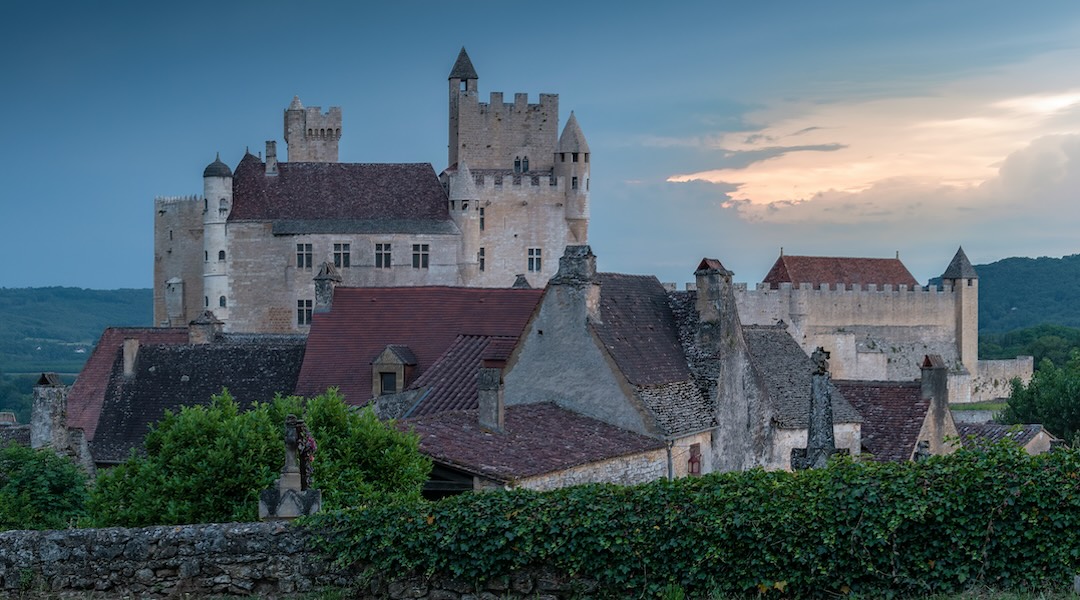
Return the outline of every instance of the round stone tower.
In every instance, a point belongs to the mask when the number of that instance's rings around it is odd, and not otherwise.
[[[212,311],[217,318],[223,321],[227,321],[229,300],[228,285],[228,263],[226,229],[226,222],[231,210],[233,196],[232,183],[232,170],[218,157],[204,169],[204,201],[203,224],[204,257],[203,284],[205,309]]]

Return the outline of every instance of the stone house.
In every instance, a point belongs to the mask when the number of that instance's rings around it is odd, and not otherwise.
[[[521,274],[534,286],[541,286],[555,271],[553,257],[568,244],[587,240],[590,149],[573,113],[559,136],[558,95],[540,94],[539,103],[529,104],[527,94],[516,94],[513,102],[504,102],[502,93],[492,93],[489,102],[479,101],[478,75],[463,48],[449,75],[449,145],[447,167],[438,175],[431,164],[366,164],[338,162],[338,146],[343,129],[341,108],[304,107],[296,97],[284,112],[284,133],[289,161],[278,161],[276,141],[267,141],[265,157],[246,152],[234,170],[218,157],[203,170],[203,195],[155,199],[155,323],[161,326],[185,325],[205,310],[213,310],[228,332],[305,333],[310,329],[315,301],[314,271],[326,260],[335,265],[343,285],[351,287],[430,286],[507,287]]]

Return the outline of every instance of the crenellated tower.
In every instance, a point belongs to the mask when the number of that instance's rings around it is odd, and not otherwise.
[[[212,311],[217,318],[223,321],[228,320],[229,291],[226,229],[226,222],[232,207],[233,195],[233,174],[231,169],[218,157],[206,167],[203,174],[204,182],[203,230],[204,252],[203,287],[204,296],[203,303],[204,309]]]
[[[296,95],[284,113],[284,136],[288,149],[288,161],[293,162],[338,162],[338,148],[342,124],[342,112],[340,107],[331,107],[327,113],[322,113],[320,106],[304,107]]]
[[[971,375],[978,374],[978,275],[961,247],[960,247],[941,277],[944,285],[952,287],[955,299],[956,344],[960,359]]]

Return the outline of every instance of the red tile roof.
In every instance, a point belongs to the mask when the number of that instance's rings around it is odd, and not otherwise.
[[[870,284],[876,284],[879,289],[886,284],[894,286],[906,285],[910,288],[919,284],[899,259],[796,256],[781,255],[762,281],[775,290],[782,283],[791,283],[795,288],[804,283],[812,284],[816,289],[820,284],[829,284],[833,290],[838,283],[850,288],[851,284],[858,284],[864,287]]]
[[[279,163],[279,175],[266,176],[264,162],[248,153],[238,165],[233,178],[233,204],[228,220],[365,220],[450,221],[446,194],[431,165],[426,163],[383,164],[329,163]]]
[[[69,392],[67,406],[67,426],[82,428],[88,441],[92,441],[94,437],[110,380],[114,365],[118,360],[122,360],[122,348],[124,340],[128,338],[137,338],[141,345],[188,344],[188,328],[107,328],[102,334],[95,348]]]
[[[516,336],[499,338],[487,336],[460,335],[441,357],[411,385],[409,389],[426,389],[425,393],[415,408],[404,415],[408,417],[415,417],[442,412],[464,410],[474,410],[478,408],[477,376],[483,360],[506,360],[517,340]]]
[[[878,461],[910,461],[918,440],[918,436],[930,407],[930,400],[922,397],[920,381],[904,382],[835,380],[834,384],[848,401],[863,415],[861,434],[863,448]]]
[[[331,386],[338,386],[350,404],[363,405],[370,401],[372,385],[371,361],[389,344],[406,345],[416,357],[414,376],[420,377],[463,335],[518,338],[536,306],[544,290],[440,287],[439,286],[388,288],[336,288],[331,311],[314,315],[297,389],[298,394],[309,396],[321,393]]]
[[[420,437],[420,450],[435,461],[501,482],[510,482],[604,460],[664,448],[663,441],[621,429],[558,407],[550,403],[508,406],[505,415],[505,433],[493,433],[480,428],[475,411],[448,412],[398,422],[401,427],[413,429]]]

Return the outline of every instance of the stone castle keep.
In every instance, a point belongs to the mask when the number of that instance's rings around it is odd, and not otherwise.
[[[463,48],[449,75],[449,135],[447,167],[438,175],[430,164],[357,164],[338,161],[338,146],[342,133],[342,109],[304,106],[296,97],[284,112],[284,134],[289,161],[279,163],[275,141],[266,142],[265,158],[246,153],[234,170],[219,158],[205,168],[203,195],[155,198],[154,319],[158,326],[184,326],[209,308],[228,331],[283,333],[308,331],[317,303],[314,278],[320,273],[345,286],[427,286],[510,287],[520,273],[532,287],[542,287],[554,273],[564,246],[588,242],[590,150],[573,112],[559,135],[558,95],[541,93],[538,104],[529,104],[527,94],[516,94],[512,103],[504,102],[502,93],[491,93],[489,102],[480,102],[477,73]]]

